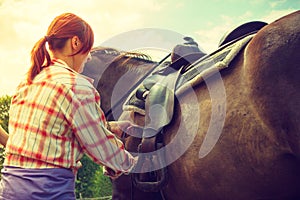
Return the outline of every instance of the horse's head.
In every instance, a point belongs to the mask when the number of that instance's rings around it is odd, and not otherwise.
[[[134,84],[148,71],[156,64],[148,55],[142,53],[134,52],[129,52],[119,51],[115,49],[111,48],[103,47],[98,47],[91,50],[92,59],[88,62],[87,62],[83,72],[83,74],[90,77],[94,79],[94,85],[99,92],[101,96],[101,107],[105,113],[109,112],[112,107],[111,114],[107,116],[108,120],[114,120],[118,118],[121,111],[121,107],[126,98],[130,93]]]

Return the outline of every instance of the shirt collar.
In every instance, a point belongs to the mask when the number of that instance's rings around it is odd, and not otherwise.
[[[80,74],[73,69],[67,65],[67,63],[60,59],[54,58],[53,57],[52,62],[54,65],[55,63],[57,67],[58,66],[65,68],[70,71],[84,78],[90,82],[92,85],[94,81],[95,80],[91,78],[82,74]]]

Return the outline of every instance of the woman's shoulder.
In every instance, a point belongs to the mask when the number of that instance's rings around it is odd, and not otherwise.
[[[93,98],[98,95],[97,92],[92,83],[89,79],[78,73],[63,67],[50,66],[42,70],[42,72],[37,75],[34,81],[37,85],[41,85],[45,84],[45,88],[48,85],[55,88],[60,90],[61,92],[65,94],[67,93],[72,95],[81,96],[88,98],[88,97]]]
[[[93,87],[92,82],[87,78],[82,75],[67,68],[65,68],[52,66],[46,71],[45,72],[45,76],[47,77],[52,81],[67,85],[69,85],[72,87],[76,86],[81,87]]]

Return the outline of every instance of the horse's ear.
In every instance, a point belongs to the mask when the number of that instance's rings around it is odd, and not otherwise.
[[[258,31],[266,25],[268,24],[266,22],[258,21],[251,21],[253,22],[248,22],[241,25],[233,29],[232,31],[225,33],[219,42],[219,43],[218,47],[222,47],[221,46],[238,38],[253,32],[253,33]]]

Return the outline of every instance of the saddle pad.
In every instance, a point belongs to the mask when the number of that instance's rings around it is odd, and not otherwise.
[[[188,71],[183,74],[183,76],[179,77],[178,83],[176,89],[176,94],[179,95],[186,90],[186,89],[201,83],[203,81],[203,77],[208,77],[221,70],[228,67],[231,62],[236,56],[246,45],[252,39],[254,35],[250,35],[246,37],[227,47],[213,55],[208,57],[208,58],[200,62],[196,62],[192,64],[194,67]]]
[[[188,89],[202,82],[204,77],[208,77],[212,75],[229,66],[231,62],[235,57],[245,46],[252,38],[254,34],[247,36],[240,40],[226,47],[216,51],[212,54],[205,57],[206,58],[201,58],[193,63],[189,67],[188,65],[188,70],[182,72],[181,76],[179,76],[176,85],[176,91],[175,89],[176,96],[180,95]],[[145,115],[145,101],[141,100],[136,97],[136,92],[139,88],[133,91],[123,105],[123,111],[133,111],[142,115]]]

